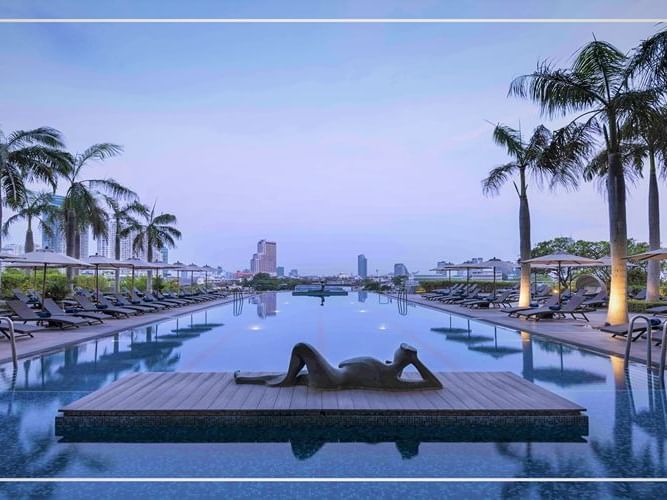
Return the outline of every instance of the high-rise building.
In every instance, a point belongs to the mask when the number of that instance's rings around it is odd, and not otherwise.
[[[298,271],[297,269],[291,269],[289,273],[289,277],[297,277],[299,276]]]
[[[81,232],[80,237],[79,254],[80,258],[85,258],[89,256],[89,234],[90,232],[88,228],[87,228]]]
[[[280,266],[276,267],[276,273],[278,277],[284,277],[285,273],[285,270],[283,266]]]
[[[65,250],[65,235],[61,223],[50,216],[45,222],[51,230],[51,234],[49,235],[42,231],[42,248],[47,248],[52,251],[59,253],[63,253]],[[51,205],[59,209],[63,206],[64,200],[64,196],[53,194],[55,195],[51,195]]]
[[[394,276],[408,276],[409,274],[406,266],[402,263],[396,263],[394,266]]]
[[[257,245],[257,253],[253,254],[250,263],[250,270],[254,273],[267,273],[272,275],[276,275],[277,251],[277,243],[264,240],[260,240]]]
[[[364,254],[360,254],[359,256],[358,254],[358,267],[357,274],[362,278],[367,278],[367,260]]]

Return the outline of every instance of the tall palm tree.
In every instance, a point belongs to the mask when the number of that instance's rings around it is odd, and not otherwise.
[[[624,170],[625,178],[635,184],[642,175],[648,161],[648,206],[649,250],[660,249],[660,225],[658,176],[664,177],[667,173],[667,109],[636,106],[620,128],[623,142],[619,145],[619,154]],[[589,161],[584,171],[584,179],[589,180],[596,178],[605,180],[608,168],[608,152],[604,149]],[[659,299],[660,275],[660,261],[648,261],[647,272],[647,285],[646,302],[653,302]]]
[[[627,271],[625,259],[627,250],[626,181],[620,150],[622,142],[620,125],[638,103],[658,103],[661,90],[653,88],[632,88],[632,76],[633,60],[607,42],[594,40],[578,51],[570,68],[558,69],[546,62],[540,63],[533,73],[518,77],[511,84],[509,94],[527,98],[537,103],[546,116],[566,116],[571,113],[579,114],[570,122],[580,127],[583,132],[599,131],[605,143],[607,154],[608,173],[606,180],[609,217],[611,258],[612,262],[610,294],[607,321],[611,324],[625,323],[628,319],[627,296]]]
[[[148,214],[148,208],[135,199],[129,203],[121,204],[117,199],[110,196],[105,196],[106,201],[110,209],[110,223],[113,227],[114,241],[114,258],[119,261],[121,257],[121,247],[122,235],[125,229],[131,226],[135,227],[141,224],[137,218],[138,217],[146,218]],[[115,275],[115,291],[119,292],[120,276],[120,272],[116,268]]]
[[[152,208],[144,207],[143,221],[138,224],[129,224],[122,232],[123,236],[135,235],[133,241],[133,251],[137,254],[146,251],[146,261],[153,262],[153,251],[165,248],[174,248],[176,245],[176,240],[180,239],[182,234],[175,226],[177,219],[172,213],[156,213],[156,202]],[[148,270],[147,289],[151,290],[152,272]]]
[[[27,226],[24,249],[26,253],[34,251],[33,221],[37,221],[39,227],[42,232],[49,236],[53,236],[53,230],[51,221],[55,214],[56,208],[52,203],[53,195],[49,193],[37,193],[27,192],[20,206],[15,214],[6,220],[2,227],[2,234],[7,235],[11,226],[16,223],[22,221],[27,221]]]
[[[561,185],[568,187],[577,185],[577,179],[573,174],[572,165],[565,154],[566,148],[562,147],[563,137],[554,135],[544,126],[538,126],[527,141],[522,138],[521,131],[499,123],[492,132],[495,143],[505,148],[507,153],[514,160],[492,169],[482,183],[483,192],[487,195],[496,195],[502,186],[511,180],[519,198],[519,228],[521,272],[519,305],[528,306],[531,298],[530,287],[530,264],[525,262],[531,255],[530,215],[528,197],[528,177],[532,177],[539,186],[546,181],[551,188]],[[571,140],[570,147],[577,143]]]
[[[25,202],[26,192],[26,184],[35,181],[47,182],[55,190],[58,173],[67,167],[68,161],[68,156],[62,149],[64,145],[60,131],[45,126],[31,130],[18,130],[5,135],[0,129],[0,226],[3,219],[3,207],[18,208]],[[2,245],[2,238],[0,234],[0,248]]]
[[[107,222],[108,216],[103,206],[104,199],[103,194],[120,199],[136,199],[136,193],[111,178],[83,178],[85,169],[91,162],[102,161],[110,157],[117,156],[123,150],[120,146],[108,143],[93,144],[82,153],[71,156],[69,165],[63,176],[67,184],[67,188],[62,208],[64,223],[67,255],[79,258],[81,232],[91,227],[94,238],[107,236]]]

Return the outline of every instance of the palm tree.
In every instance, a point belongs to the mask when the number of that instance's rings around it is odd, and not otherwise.
[[[648,178],[649,182],[648,203],[649,249],[654,250],[660,248],[660,227],[658,175],[664,177],[667,173],[667,109],[636,106],[620,128],[623,141],[618,148],[624,171],[625,178],[633,183],[642,175],[648,159]],[[653,302],[659,299],[660,277],[660,262],[653,260],[648,262],[647,271],[647,285],[646,302]],[[590,180],[596,177],[600,179],[606,179],[608,154],[606,150],[602,150],[589,162],[584,171],[584,178]]]
[[[579,113],[570,123],[579,127],[583,133],[599,132],[605,143],[607,154],[608,173],[606,181],[609,216],[611,258],[612,262],[610,294],[607,321],[611,324],[623,324],[628,320],[627,297],[627,271],[625,259],[627,250],[626,181],[621,155],[622,134],[620,126],[638,104],[658,103],[661,90],[650,88],[637,89],[631,86],[634,60],[607,42],[594,40],[578,51],[570,69],[556,69],[546,62],[540,63],[533,73],[515,78],[510,87],[509,94],[531,99],[539,105],[543,113],[551,117]]]
[[[127,227],[140,225],[139,221],[136,217],[146,218],[148,214],[148,208],[136,200],[130,202],[123,205],[116,199],[110,196],[105,196],[106,201],[110,209],[110,216],[114,237],[114,258],[119,261],[121,257],[121,248],[122,234]],[[119,292],[120,276],[120,272],[116,268],[115,277],[115,291]]]
[[[68,156],[62,149],[64,145],[60,132],[52,128],[46,127],[41,127],[36,129],[26,131],[18,130],[10,133],[6,137],[0,129],[0,226],[3,219],[2,207],[18,208],[24,204],[26,196],[26,184],[35,181],[47,182],[55,190],[57,179],[57,174],[65,168],[68,162]],[[2,238],[0,234],[0,248],[2,245]]]
[[[101,161],[119,154],[123,150],[120,146],[108,143],[102,143],[93,145],[80,154],[70,156],[70,163],[63,176],[68,184],[62,208],[62,214],[64,222],[67,255],[78,258],[80,251],[80,237],[82,231],[92,228],[93,236],[97,238],[107,236],[107,222],[108,216],[103,206],[102,193],[120,199],[133,199],[137,197],[133,191],[111,178],[98,179],[82,178],[85,167],[92,161]]]
[[[181,238],[181,233],[175,226],[177,219],[173,214],[167,213],[156,213],[156,202],[151,209],[144,205],[143,223],[133,224],[129,224],[122,232],[123,237],[135,234],[133,241],[133,250],[137,255],[145,250],[147,261],[153,262],[153,253],[154,249],[159,250],[163,248],[174,248],[177,240]],[[148,270],[147,289],[151,290],[152,272]]]
[[[34,251],[33,224],[33,220],[36,220],[41,231],[49,236],[53,235],[53,227],[51,221],[55,214],[57,208],[52,204],[53,196],[49,193],[37,193],[27,192],[18,211],[5,222],[2,227],[2,234],[7,235],[11,226],[20,221],[27,221],[27,227],[25,241],[25,253]]]
[[[562,144],[565,139],[561,136],[554,136],[545,126],[538,126],[528,141],[524,141],[519,130],[499,123],[494,129],[493,138],[496,143],[505,148],[507,153],[513,160],[503,165],[493,168],[482,182],[484,195],[496,195],[503,185],[518,175],[518,180],[512,180],[515,189],[519,198],[519,227],[521,272],[519,305],[528,306],[531,298],[530,287],[530,264],[523,262],[531,257],[530,215],[528,197],[528,188],[527,177],[532,177],[539,186],[546,180],[551,188],[558,186],[577,186],[577,179],[573,174],[572,163],[568,161],[569,150]],[[577,141],[571,141],[567,147],[575,146]]]

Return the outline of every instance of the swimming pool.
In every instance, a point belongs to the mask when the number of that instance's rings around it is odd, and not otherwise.
[[[101,339],[22,362],[14,380],[11,365],[2,366],[0,464],[2,477],[209,477],[213,476],[272,477],[662,477],[666,475],[667,407],[665,396],[640,366],[632,366],[626,376],[621,361],[518,332],[363,292],[352,292],[348,296],[328,297],[322,307],[315,297],[294,297],[289,293],[270,293]],[[434,371],[511,371],[589,409],[589,436],[580,442],[523,443],[463,442],[376,442],[366,434],[351,442],[247,443],[63,443],[53,436],[54,418],[58,408],[134,371],[284,371],[293,344],[302,341],[311,343],[333,363],[362,354],[388,360],[401,341],[417,347],[421,360]],[[639,496],[664,492],[660,484],[524,483],[459,485],[337,484],[170,485],[66,484],[3,484],[0,490],[5,496],[48,494],[56,497],[95,492],[98,496],[136,493],[155,494],[213,494],[222,489],[234,494],[305,494],[325,491],[335,495],[392,493],[398,496],[413,495],[413,488],[425,496],[443,492],[454,494],[474,488],[486,495],[558,496],[564,493],[595,497],[608,495]]]

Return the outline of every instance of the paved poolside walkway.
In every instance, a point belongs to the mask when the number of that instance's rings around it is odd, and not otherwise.
[[[233,302],[232,296],[223,299],[188,305],[160,312],[150,313],[119,319],[108,319],[101,325],[94,325],[64,330],[52,328],[34,333],[34,338],[22,337],[16,339],[16,348],[19,359],[32,357],[54,351],[86,341],[115,334],[122,331],[143,326],[186,315],[212,307]],[[11,349],[10,342],[3,336],[0,342],[0,363],[11,363]],[[244,300],[249,297],[244,295]]]
[[[606,311],[595,311],[587,314],[590,321],[565,319],[553,320],[548,319],[537,321],[509,317],[498,308],[490,309],[475,309],[429,301],[416,294],[408,295],[408,301],[430,308],[448,312],[524,332],[544,337],[606,355],[610,355],[624,358],[625,352],[626,340],[623,336],[614,338],[607,334],[594,328],[604,325],[606,318]],[[647,364],[647,340],[643,338],[633,342],[630,359],[641,364]],[[657,368],[659,361],[660,348],[654,346],[652,352],[652,364]],[[658,338],[662,335],[659,331]]]

